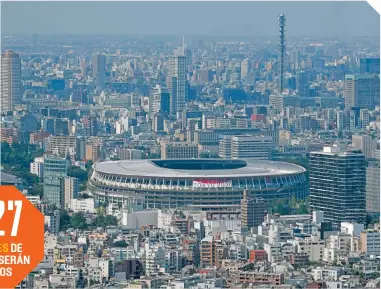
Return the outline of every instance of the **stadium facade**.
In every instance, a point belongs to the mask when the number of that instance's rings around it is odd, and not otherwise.
[[[244,189],[248,189],[252,196],[260,197],[266,200],[295,197],[303,199],[308,195],[308,181],[305,175],[306,170],[302,167],[290,163],[261,160],[199,159],[170,159],[168,160],[143,160],[99,162],[93,165],[93,172],[89,181],[88,186],[96,201],[100,203],[113,203],[121,207],[134,209],[151,208],[177,208],[184,207],[202,210],[223,210],[239,206]]]

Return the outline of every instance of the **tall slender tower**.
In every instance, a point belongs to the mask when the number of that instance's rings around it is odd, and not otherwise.
[[[98,53],[95,55],[94,55],[92,64],[93,66],[93,76],[95,85],[101,87],[102,89],[105,87],[105,83],[106,63],[106,56],[102,54]]]
[[[176,114],[176,112],[182,111],[185,107],[186,103],[188,90],[187,89],[187,67],[186,69],[187,62],[186,57],[184,54],[184,47],[180,47],[179,49],[176,49],[173,56],[169,58],[169,72],[167,82],[167,87],[170,94],[170,114]]]
[[[279,27],[279,31],[278,52],[278,92],[281,94],[284,88],[284,65],[286,49],[285,44],[285,21],[286,23],[285,15],[281,14],[280,14],[278,18]]]
[[[5,51],[1,56],[1,84],[0,105],[0,109],[4,112],[13,110],[15,106],[19,105],[21,104],[22,96],[21,70],[21,62],[18,54],[17,54],[12,51]]]

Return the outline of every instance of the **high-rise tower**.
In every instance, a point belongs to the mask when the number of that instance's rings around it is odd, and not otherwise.
[[[170,110],[170,93],[165,89],[158,85],[154,88],[149,101],[149,110],[150,116],[152,119],[154,115],[158,113],[169,114]]]
[[[15,106],[21,104],[22,96],[21,70],[21,62],[18,54],[17,54],[12,51],[5,51],[1,56],[1,87],[0,102],[2,111],[9,111],[13,110]]]
[[[349,109],[353,107],[366,108],[371,109],[379,104],[380,92],[380,79],[378,75],[374,74],[346,74],[344,83],[345,107]]]
[[[105,83],[106,63],[106,56],[102,54],[98,53],[93,58],[93,63],[92,61],[93,69],[93,76],[95,85],[98,86],[103,89],[105,87]]]
[[[174,56],[170,57],[169,62],[169,72],[167,82],[167,87],[170,94],[170,114],[176,114],[176,112],[181,111],[185,108],[187,97],[187,78],[186,59],[183,49],[177,49]]]
[[[44,197],[49,203],[54,204],[59,208],[64,208],[64,195],[61,189],[61,178],[67,177],[67,168],[68,162],[65,158],[61,158],[54,155],[44,156],[44,184],[43,191]]]
[[[284,15],[280,14],[278,18],[279,27],[279,31],[278,52],[278,93],[282,93],[284,86],[284,65],[286,49],[285,46],[285,24],[286,20]]]
[[[372,158],[367,160],[366,176],[366,209],[368,213],[375,214],[380,213],[380,160],[376,158]]]
[[[366,220],[366,199],[365,195],[366,173],[366,164],[364,154],[353,151],[340,151],[340,147],[325,147],[322,152],[310,152],[310,196],[311,200],[310,205],[311,211],[324,211],[324,220],[330,222],[339,227],[341,222],[355,222],[364,224]]]

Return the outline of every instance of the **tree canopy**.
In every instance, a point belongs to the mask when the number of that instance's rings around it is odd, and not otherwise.
[[[87,171],[84,170],[77,166],[70,166],[68,169],[67,174],[68,176],[73,177],[78,179],[80,183],[83,183],[87,181],[88,179],[88,175]]]
[[[91,161],[90,159],[85,165],[86,170],[89,172],[91,170],[93,163],[92,159]]]
[[[107,215],[106,216],[102,215],[98,215],[94,220],[93,224],[97,227],[101,227],[114,226],[118,224],[117,219],[115,216]]]
[[[289,200],[287,199],[279,199],[269,203],[268,207],[269,213],[277,213],[281,215],[300,214],[308,214],[309,201],[308,197],[306,200],[297,199],[294,197]]]
[[[60,225],[62,230],[66,230],[70,228],[71,228],[71,218],[65,210],[61,210],[60,219]]]
[[[35,145],[23,143],[12,143],[12,147],[6,142],[1,142],[1,150],[2,158],[1,163],[4,168],[5,172],[12,174],[24,180],[28,185],[33,187],[34,185],[39,183],[39,179],[37,176],[30,173],[30,163],[33,162],[35,157],[39,157],[43,155],[43,150],[39,148]],[[34,188],[37,190],[36,195],[38,194],[38,188]]]
[[[75,213],[71,218],[71,219],[70,223],[72,228],[81,230],[85,230],[87,227],[86,219],[85,218],[82,212],[77,212],[79,213]]]
[[[32,185],[31,188],[28,189],[28,193],[31,195],[43,197],[43,185],[39,183],[36,183]]]

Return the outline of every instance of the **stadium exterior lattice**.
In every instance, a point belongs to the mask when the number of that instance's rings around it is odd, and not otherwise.
[[[291,163],[259,160],[197,159],[171,159],[167,160],[149,160],[115,161],[100,162],[93,165],[93,172],[88,184],[89,189],[98,203],[114,203],[120,207],[133,208],[169,208],[192,207],[201,210],[219,210],[239,206],[244,189],[248,189],[252,196],[260,197],[266,200],[295,197],[303,199],[308,195],[308,182],[305,175],[306,170],[302,167]]]

